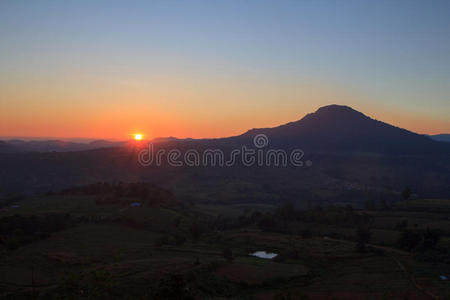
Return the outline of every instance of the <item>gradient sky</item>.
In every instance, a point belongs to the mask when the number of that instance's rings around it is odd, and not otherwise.
[[[215,137],[239,134],[251,128],[273,126],[296,120],[321,106],[333,103],[346,104],[374,118],[421,133],[450,133],[450,1],[319,1],[61,1],[39,1],[1,0],[0,5],[0,136],[29,136],[111,138],[122,139],[134,132],[143,132],[146,136]]]

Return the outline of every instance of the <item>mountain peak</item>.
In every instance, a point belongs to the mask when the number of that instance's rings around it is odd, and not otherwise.
[[[355,125],[361,123],[366,123],[374,120],[360,112],[348,106],[342,105],[332,104],[325,106],[321,107],[314,112],[308,114],[300,120],[292,123],[307,125],[319,128],[323,128],[325,130],[331,130],[337,126],[341,128],[347,124],[349,129],[353,130]]]
[[[300,120],[292,122],[273,128],[263,128],[250,130],[243,135],[252,136],[263,133],[270,138],[272,144],[277,143],[283,146],[289,145],[302,147],[302,149],[316,151],[362,152],[397,153],[427,153],[448,151],[447,147],[439,145],[427,137],[391,125],[371,118],[348,106],[333,104],[321,107],[313,113],[308,114]]]
[[[319,108],[314,114],[321,115],[335,115],[340,117],[344,115],[349,115],[362,116],[366,117],[364,114],[350,107],[345,105],[332,104],[330,105],[324,106]]]

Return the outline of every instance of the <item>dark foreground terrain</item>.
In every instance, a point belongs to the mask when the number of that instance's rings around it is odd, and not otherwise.
[[[181,202],[170,192],[150,184],[99,183],[48,194],[17,197],[3,196],[0,215],[0,298],[5,299],[299,299],[450,299],[450,281],[442,280],[440,276],[450,277],[450,201],[439,199],[399,200],[384,207],[371,206],[358,210],[349,205],[316,207],[300,210],[288,202],[280,205],[247,203],[222,204]],[[266,259],[250,256],[254,251],[265,251],[278,254],[274,259]]]

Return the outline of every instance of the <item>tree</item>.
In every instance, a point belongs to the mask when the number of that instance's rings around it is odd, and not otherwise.
[[[196,240],[200,239],[204,232],[204,229],[200,223],[196,221],[190,226],[189,231],[193,239]]]
[[[437,244],[439,241],[441,236],[441,232],[439,230],[435,230],[427,228],[423,233],[423,235],[422,246],[423,250],[433,250],[435,249]]]
[[[420,243],[422,239],[422,237],[419,231],[415,230],[409,230],[407,229],[403,231],[402,232],[399,238],[399,244],[400,248],[410,251],[417,247]]]
[[[409,187],[405,187],[403,191],[402,192],[402,196],[405,201],[409,199],[412,193],[411,189]]]
[[[356,248],[357,252],[363,253],[366,252],[366,244],[370,241],[372,234],[372,233],[368,227],[361,227],[357,229],[356,236],[356,243],[357,241]]]
[[[416,250],[423,252],[427,250],[434,250],[441,237],[441,232],[438,230],[434,230],[428,228],[424,230],[409,230],[407,229],[402,232],[399,238],[399,245],[400,247],[409,251]]]
[[[224,249],[223,255],[225,260],[229,262],[230,262],[234,259],[233,258],[232,250],[228,248]]]
[[[352,213],[353,211],[353,206],[349,204],[348,203],[345,207],[345,211],[349,213]]]
[[[285,221],[295,220],[297,214],[295,206],[292,202],[288,202],[276,209],[275,214],[276,216],[281,218],[284,222]]]

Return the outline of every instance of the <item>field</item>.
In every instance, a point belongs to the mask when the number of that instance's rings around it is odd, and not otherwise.
[[[20,242],[17,247],[9,247],[9,236],[3,236],[0,263],[0,295],[6,299],[192,299],[396,299],[448,299],[450,294],[449,282],[438,279],[440,275],[450,274],[450,263],[418,260],[413,253],[397,248],[396,243],[400,234],[396,227],[397,223],[407,220],[407,228],[430,226],[443,229],[440,247],[447,247],[449,221],[447,215],[429,211],[421,213],[409,209],[386,211],[358,211],[351,214],[367,214],[372,216],[372,238],[364,253],[355,252],[355,228],[302,218],[286,223],[283,230],[267,230],[248,220],[267,217],[279,213],[275,206],[246,203],[230,205],[198,204],[184,205],[164,202],[150,205],[145,202],[139,207],[131,207],[130,203],[142,200],[126,196],[119,203],[99,204],[97,195],[44,195],[22,199],[0,212],[0,220],[21,216],[25,219],[64,214],[69,221],[64,226],[39,239],[27,239],[26,233],[15,230],[13,236]],[[272,260],[251,257],[247,254],[257,250],[274,252],[279,255]],[[443,200],[430,202],[434,208],[439,203],[448,204]],[[231,258],[224,255],[224,249],[231,249]],[[310,236],[299,232],[306,229],[311,230]]]

